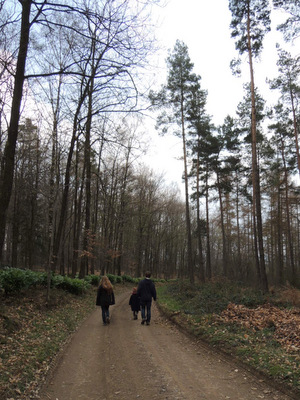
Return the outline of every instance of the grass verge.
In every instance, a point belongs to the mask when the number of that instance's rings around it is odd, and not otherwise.
[[[169,316],[171,320],[196,337],[201,339],[235,357],[244,364],[283,385],[297,395],[300,395],[300,309],[287,300],[289,296],[285,293],[285,301],[281,300],[280,293],[264,295],[260,292],[231,283],[226,282],[210,283],[192,288],[187,282],[174,282],[169,284],[157,287],[158,293],[158,304],[161,310]]]

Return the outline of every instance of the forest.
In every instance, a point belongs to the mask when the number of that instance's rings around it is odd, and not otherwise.
[[[82,278],[89,274],[113,274],[139,277],[149,269],[156,278],[188,278],[192,284],[220,277],[251,283],[266,292],[273,285],[291,285],[300,288],[300,167],[299,134],[300,56],[291,54],[288,49],[299,40],[300,24],[300,0],[229,0],[228,4],[232,17],[230,27],[237,57],[231,64],[233,74],[239,74],[242,67],[249,70],[249,82],[244,85],[244,94],[233,116],[228,115],[219,127],[205,109],[210,88],[203,89],[186,44],[178,39],[167,57],[167,80],[158,91],[147,80],[148,59],[157,49],[152,9],[159,6],[160,0],[102,0],[95,3],[87,0],[59,0],[55,2],[43,0],[0,0],[0,266],[52,272]],[[159,134],[171,133],[182,139],[183,179],[185,190],[184,201],[176,188],[166,183],[158,171],[151,170],[141,162],[145,148],[142,132],[145,111],[154,113]],[[277,78],[269,81],[270,90],[279,93],[277,106],[269,107],[255,83],[255,68],[259,68],[259,60],[265,37],[271,29],[272,10],[280,10],[286,14],[286,21],[278,27],[287,47],[278,46]]]

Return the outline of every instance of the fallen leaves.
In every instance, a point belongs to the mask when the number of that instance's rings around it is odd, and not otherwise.
[[[175,322],[182,327],[186,327],[189,332],[236,358],[246,365],[280,383],[285,387],[294,389],[300,394],[300,367],[299,324],[300,304],[297,300],[300,291],[289,288],[283,290],[273,291],[265,295],[250,288],[232,284],[232,282],[210,282],[198,286],[192,291],[175,283],[161,290],[165,306],[172,310],[181,310],[180,314],[174,318]]]
[[[38,390],[40,385],[49,369],[51,361],[65,340],[87,314],[94,306],[95,294],[91,292],[89,296],[80,297],[56,291],[52,291],[52,307],[47,307],[45,301],[45,290],[37,289],[27,294],[23,294],[18,297],[1,297],[0,326],[0,398],[11,398],[15,400],[27,398],[38,398],[34,395]]]
[[[296,352],[300,351],[300,310],[295,308],[293,309],[280,309],[280,308],[269,304],[265,304],[252,309],[241,305],[230,303],[227,308],[217,317],[220,322],[227,323],[233,323],[240,324],[249,329],[253,330],[274,329],[274,337],[288,352]]]

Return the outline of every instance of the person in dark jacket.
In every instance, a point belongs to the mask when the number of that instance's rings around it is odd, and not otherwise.
[[[156,289],[154,283],[151,281],[150,276],[151,278],[151,274],[150,272],[146,272],[145,277],[146,278],[141,281],[140,280],[138,287],[137,294],[140,298],[140,300],[142,320],[141,324],[144,325],[145,323],[150,326],[151,315],[151,311],[152,297],[156,302]]]
[[[113,289],[113,287],[108,277],[107,276],[103,276],[101,280],[97,291],[97,295],[96,304],[97,306],[101,306],[102,312],[102,316],[103,324],[106,325],[110,323],[110,321],[109,306],[115,304],[115,299]]]
[[[130,297],[129,304],[133,313],[134,320],[137,320],[138,318],[138,313],[140,309],[140,300],[137,294],[137,289],[138,288],[134,287],[132,293]]]

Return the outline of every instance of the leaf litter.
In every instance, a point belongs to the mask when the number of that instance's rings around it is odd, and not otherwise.
[[[270,304],[264,304],[253,309],[239,304],[230,303],[224,311],[218,316],[218,320],[224,323],[236,323],[254,331],[269,329],[275,330],[273,336],[288,352],[300,352],[300,310],[295,308],[293,309],[280,309],[280,308]]]

